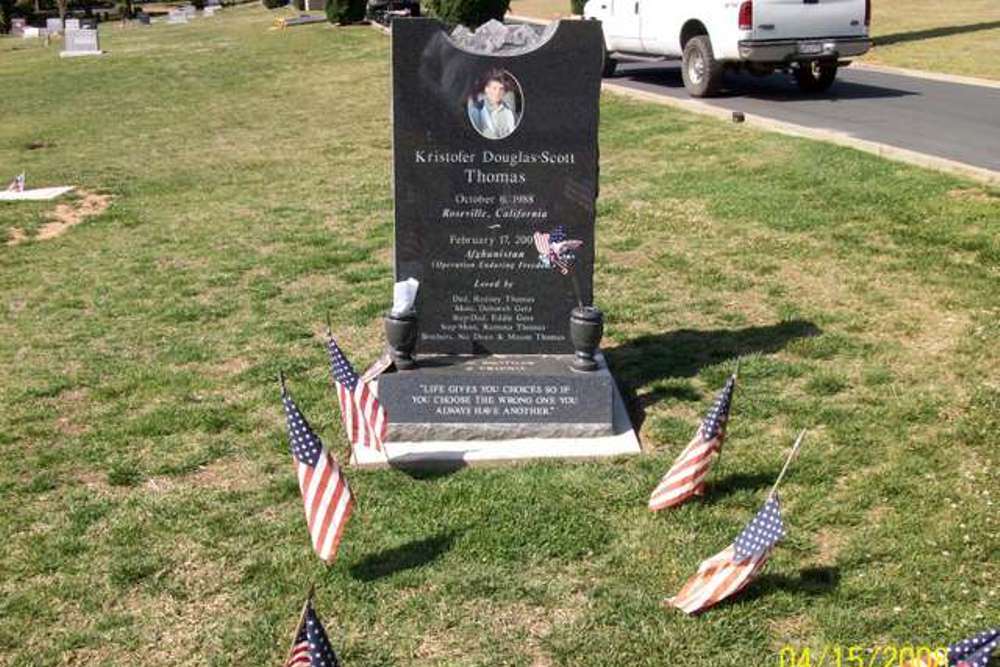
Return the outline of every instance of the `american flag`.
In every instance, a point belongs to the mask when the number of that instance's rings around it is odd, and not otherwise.
[[[388,418],[378,399],[376,392],[366,381],[362,381],[331,335],[328,341],[328,348],[333,382],[336,389],[344,427],[352,447],[360,445],[382,451],[388,428]]]
[[[749,584],[766,563],[772,549],[785,535],[777,494],[772,494],[761,509],[730,546],[701,563],[696,574],[688,580],[677,595],[666,601],[670,604],[689,614],[697,613],[740,591]]]
[[[579,248],[583,245],[582,241],[567,238],[566,231],[564,225],[559,225],[551,233],[535,232],[534,237],[535,246],[539,253],[539,257],[543,265],[557,268],[563,275],[567,275],[575,262],[576,257],[573,251]]]
[[[7,191],[16,192],[23,192],[25,189],[25,173],[23,172],[15,177],[12,181],[7,188]]]
[[[307,523],[313,548],[322,560],[329,562],[334,559],[345,527],[353,509],[354,499],[348,484],[337,462],[313,431],[283,386],[282,399],[287,421],[291,452],[296,463],[299,484],[303,499]]]
[[[324,628],[315,612],[311,600],[308,600],[289,657],[285,663],[284,667],[300,666],[305,667],[339,667],[340,664],[327,636]]]
[[[716,454],[720,452],[725,436],[736,379],[735,373],[727,381],[693,438],[662,479],[651,495],[648,506],[651,511],[656,511],[681,504],[696,495],[702,495],[704,488],[704,481],[710,469]]]
[[[948,646],[946,656],[939,653],[927,654],[922,654],[918,657],[903,664],[902,667],[986,667],[994,650],[1000,645],[1000,627],[986,630],[974,636]]]

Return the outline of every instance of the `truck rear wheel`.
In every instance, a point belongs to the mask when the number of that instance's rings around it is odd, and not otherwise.
[[[795,69],[795,79],[801,91],[809,93],[824,92],[834,83],[838,67],[835,61],[831,63],[813,60],[815,61],[802,62],[799,67]]]
[[[686,44],[683,51],[682,70],[683,83],[691,96],[696,97],[705,97],[715,95],[721,86],[723,75],[723,65],[714,58],[710,40],[707,35],[699,35],[691,38]]]

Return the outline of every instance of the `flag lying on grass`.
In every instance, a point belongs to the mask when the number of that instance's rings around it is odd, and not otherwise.
[[[282,399],[286,416],[291,452],[296,463],[298,480],[303,499],[307,523],[313,548],[322,560],[330,562],[336,555],[343,531],[353,509],[354,499],[347,482],[337,462],[311,428],[286,390],[282,385]]]
[[[386,412],[379,403],[376,393],[367,381],[361,379],[343,353],[332,336],[328,336],[328,348],[332,378],[336,390],[344,427],[352,447],[360,445],[382,451],[387,432],[388,424]]]
[[[16,176],[13,180],[8,186],[6,191],[15,192],[23,192],[25,189],[25,173],[23,172]]]
[[[340,664],[326,634],[325,630],[314,609],[310,598],[306,603],[288,658],[283,667],[302,666],[300,667],[339,667]]]
[[[785,535],[777,493],[772,493],[761,509],[730,546],[701,563],[696,574],[688,580],[677,595],[667,600],[669,604],[689,614],[697,613],[740,591],[750,583],[766,563],[773,548]]]
[[[648,505],[650,511],[656,511],[681,504],[696,495],[702,495],[704,488],[704,482],[716,456],[720,452],[725,437],[732,399],[737,377],[735,372],[728,380],[691,441],[680,455],[652,493]]]
[[[1000,644],[1000,627],[984,631],[970,638],[960,641],[948,646],[947,655],[931,654],[922,655],[903,664],[902,667],[987,667],[993,652]]]

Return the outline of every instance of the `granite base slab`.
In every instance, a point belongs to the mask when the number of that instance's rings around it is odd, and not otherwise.
[[[468,465],[497,464],[536,459],[585,459],[640,454],[641,447],[621,395],[604,362],[603,357],[599,357],[602,371],[608,375],[610,395],[610,427],[600,436],[554,436],[540,435],[543,431],[527,436],[511,436],[494,439],[440,439],[411,437],[407,439],[390,440],[385,446],[385,454],[368,448],[356,448],[351,459],[351,464],[361,467],[393,467],[407,469],[445,469],[460,468]],[[381,382],[392,376],[382,376]],[[379,386],[380,395],[385,390]]]

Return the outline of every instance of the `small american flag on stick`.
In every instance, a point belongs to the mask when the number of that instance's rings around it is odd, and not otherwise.
[[[323,561],[330,562],[335,558],[344,528],[353,510],[354,499],[349,486],[337,462],[314,432],[288,393],[282,380],[282,400],[286,416],[291,452],[296,465],[299,484],[303,499],[306,518],[313,548]]]
[[[904,663],[901,667],[987,667],[991,656],[1000,643],[1000,626],[982,632],[974,636],[955,643],[948,646],[946,655],[942,652],[926,653]]]
[[[340,663],[330,643],[325,630],[312,605],[312,595],[310,591],[310,595],[305,604],[288,657],[284,663],[284,667],[339,667]]]
[[[728,420],[737,377],[735,372],[728,380],[692,439],[662,479],[651,495],[648,506],[652,512],[679,505],[692,497],[703,493],[705,480],[717,454],[719,454],[726,435],[726,427]]]
[[[697,573],[685,584],[677,595],[667,600],[669,604],[689,614],[695,614],[738,592],[748,585],[765,565],[775,544],[784,537],[785,532],[781,517],[779,500],[776,493],[772,493],[762,508],[730,546],[700,564]]]
[[[382,451],[388,428],[387,416],[379,401],[375,389],[366,381],[362,380],[336,343],[331,334],[328,338],[328,350],[330,361],[332,379],[336,389],[344,427],[352,447],[358,446],[373,447],[378,451]]]
[[[23,192],[25,189],[25,173],[23,172],[16,176],[7,187],[7,191],[16,192]]]

